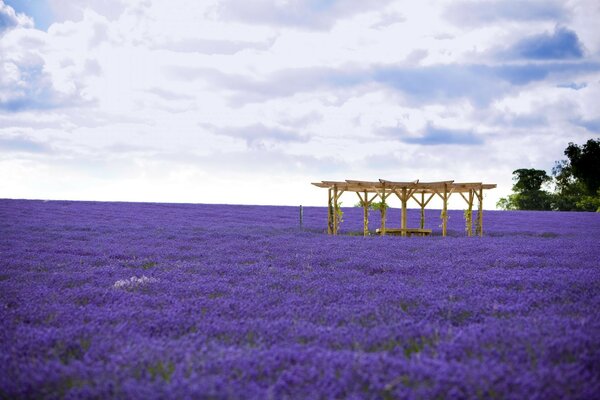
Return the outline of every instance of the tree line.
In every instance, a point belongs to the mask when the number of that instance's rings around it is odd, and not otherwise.
[[[547,210],[570,211],[593,211],[600,212],[600,138],[598,139],[590,139],[584,144],[580,146],[570,142],[564,152],[567,159],[556,161],[550,177],[544,170],[532,169],[518,169],[512,172],[514,184],[512,188],[513,193],[497,202],[497,207],[506,210]]]

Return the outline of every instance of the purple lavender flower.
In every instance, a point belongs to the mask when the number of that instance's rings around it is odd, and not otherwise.
[[[341,236],[326,236],[327,209],[305,207],[303,228],[298,227],[296,207],[17,201],[0,199],[0,398],[468,398],[595,398],[600,391],[600,245],[600,215],[591,213],[485,212],[485,237],[465,237],[461,210],[450,211],[449,237],[441,238],[437,227],[439,211],[427,210],[427,220],[435,235],[426,238],[372,237],[353,236],[352,232],[362,232],[362,209],[345,208]],[[409,210],[409,226],[418,226],[419,210]],[[399,210],[388,213],[388,227],[400,220]]]

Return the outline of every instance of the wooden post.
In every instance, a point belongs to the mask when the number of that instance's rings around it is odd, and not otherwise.
[[[387,196],[385,190],[385,184],[384,182],[382,186],[382,190],[380,193],[378,192],[381,199],[381,207],[380,211],[381,219],[381,223],[380,232],[382,236],[386,236],[386,217],[387,213],[386,200]]]
[[[401,228],[406,230],[407,226],[407,188],[402,188],[402,194],[401,201],[402,205],[401,216]],[[402,236],[406,236],[406,232],[402,230],[401,235]]]
[[[364,194],[363,208],[364,210],[364,217],[363,224],[364,222],[363,235],[364,237],[368,236],[369,232],[368,229],[368,209],[369,205],[368,198],[368,194],[366,190],[365,189]]]
[[[426,193],[422,192],[421,201],[420,203],[413,195],[413,197],[419,204],[421,208],[421,229],[424,229],[425,219],[425,214],[424,210],[427,205],[433,198],[436,194],[440,194],[436,192],[430,194],[429,198],[425,201],[425,194]]]
[[[467,208],[464,213],[465,223],[465,228],[467,236],[470,237],[472,236],[472,213],[474,196],[475,194],[474,189],[469,189],[467,198],[462,192],[458,192],[463,199],[464,199],[467,204]]]
[[[385,193],[385,186],[384,188],[381,197],[382,201],[381,202],[381,207],[382,207],[380,211],[381,217],[381,227],[380,232],[381,230],[381,235],[384,236],[386,235],[386,217],[387,213],[386,200],[387,197]]]
[[[337,202],[338,196],[338,192],[337,185],[334,185],[333,196],[333,235],[337,235],[338,223],[338,206]]]
[[[421,201],[420,206],[421,206],[420,225],[420,229],[424,229],[425,217],[424,211],[425,205],[425,194],[423,191],[421,194]]]
[[[334,209],[333,211],[332,196],[332,190],[330,187],[328,190],[328,230],[327,232],[330,236],[333,232],[333,215]]]
[[[445,237],[447,234],[447,205],[448,195],[447,184],[444,184],[443,206],[442,213],[442,235]]]
[[[479,200],[478,208],[477,225],[477,229],[480,237],[484,236],[483,235],[483,204],[482,206],[483,200],[483,189],[481,186],[479,189],[478,201]]]
[[[299,218],[300,226],[302,229],[303,225],[303,209],[302,205],[300,205],[299,210]]]
[[[474,196],[474,190],[470,188],[469,192],[468,203],[467,213],[465,217],[467,218],[467,236],[470,237],[472,236],[472,212]]]

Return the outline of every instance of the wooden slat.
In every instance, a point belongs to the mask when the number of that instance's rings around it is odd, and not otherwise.
[[[431,235],[432,231],[431,229],[409,228],[400,229],[396,228],[389,228],[384,232],[390,234],[395,235],[399,234],[403,236],[411,236],[414,234],[421,236],[427,236]],[[384,234],[379,228],[376,231],[377,234]]]
[[[428,203],[432,200],[435,195],[435,193],[431,193],[430,197],[425,201],[424,206],[424,207],[427,206]]]
[[[480,188],[478,187],[482,185],[482,182],[455,182],[451,184],[454,186],[469,187],[473,187]]]
[[[364,204],[364,201],[360,193],[361,192],[355,192],[358,197],[359,197],[361,206]]]
[[[451,185],[450,186],[458,191],[459,190],[466,190],[468,193],[468,190],[474,189],[478,189],[482,186],[482,182],[464,182],[456,183],[456,182]]]
[[[460,196],[468,203],[466,204],[470,204],[469,200],[464,196],[463,192],[459,192]],[[470,189],[469,192],[470,194],[470,191],[473,189]]]
[[[414,194],[411,194],[411,198],[421,207],[423,206],[421,201],[416,197],[415,196],[416,193],[412,193]]]
[[[419,180],[401,182],[397,181],[392,181],[381,179],[378,180],[383,184],[384,182],[386,186],[387,187],[391,189],[412,188],[417,187],[418,181]]]
[[[399,232],[403,231],[410,232],[427,232],[431,233],[432,231],[431,229],[413,228],[388,228],[387,230],[390,232]],[[380,230],[378,229],[376,231],[378,234]]]
[[[381,182],[377,181],[371,181],[351,180],[346,180],[346,182],[352,185],[356,185],[366,187],[381,187]]]
[[[369,193],[373,193],[377,191],[379,189],[375,188],[372,188],[355,185],[350,184],[345,182],[340,182],[342,183],[336,183],[333,185],[331,185],[331,187],[336,186],[341,190],[356,192],[361,191],[361,192],[365,190],[366,189]]]
[[[443,189],[445,185],[449,185],[453,183],[455,181],[451,180],[447,180],[449,181],[426,182],[421,182],[420,180],[416,186],[418,190],[423,189]]]

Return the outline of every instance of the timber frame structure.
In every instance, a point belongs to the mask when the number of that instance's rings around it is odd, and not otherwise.
[[[458,193],[467,202],[467,208],[465,214],[467,236],[473,236],[472,227],[472,217],[474,198],[478,198],[478,205],[476,225],[476,235],[483,236],[483,190],[496,188],[497,184],[487,184],[479,182],[465,183],[457,183],[451,180],[435,182],[422,182],[418,180],[407,182],[401,182],[379,179],[379,181],[360,181],[356,180],[336,181],[322,181],[311,185],[328,189],[328,234],[337,235],[339,224],[338,215],[340,210],[338,201],[344,192],[355,192],[359,198],[364,210],[364,227],[363,232],[364,236],[369,235],[368,226],[368,209],[377,198],[381,199],[381,228],[377,231],[384,235],[386,234],[386,201],[390,195],[395,194],[401,202],[401,235],[405,237],[409,230],[407,226],[407,204],[409,199],[414,199],[421,208],[420,221],[420,229],[424,231],[425,217],[424,209],[434,196],[438,195],[443,201],[441,216],[442,222],[442,235],[447,236],[447,222],[448,218],[447,211],[448,200],[453,193]]]

